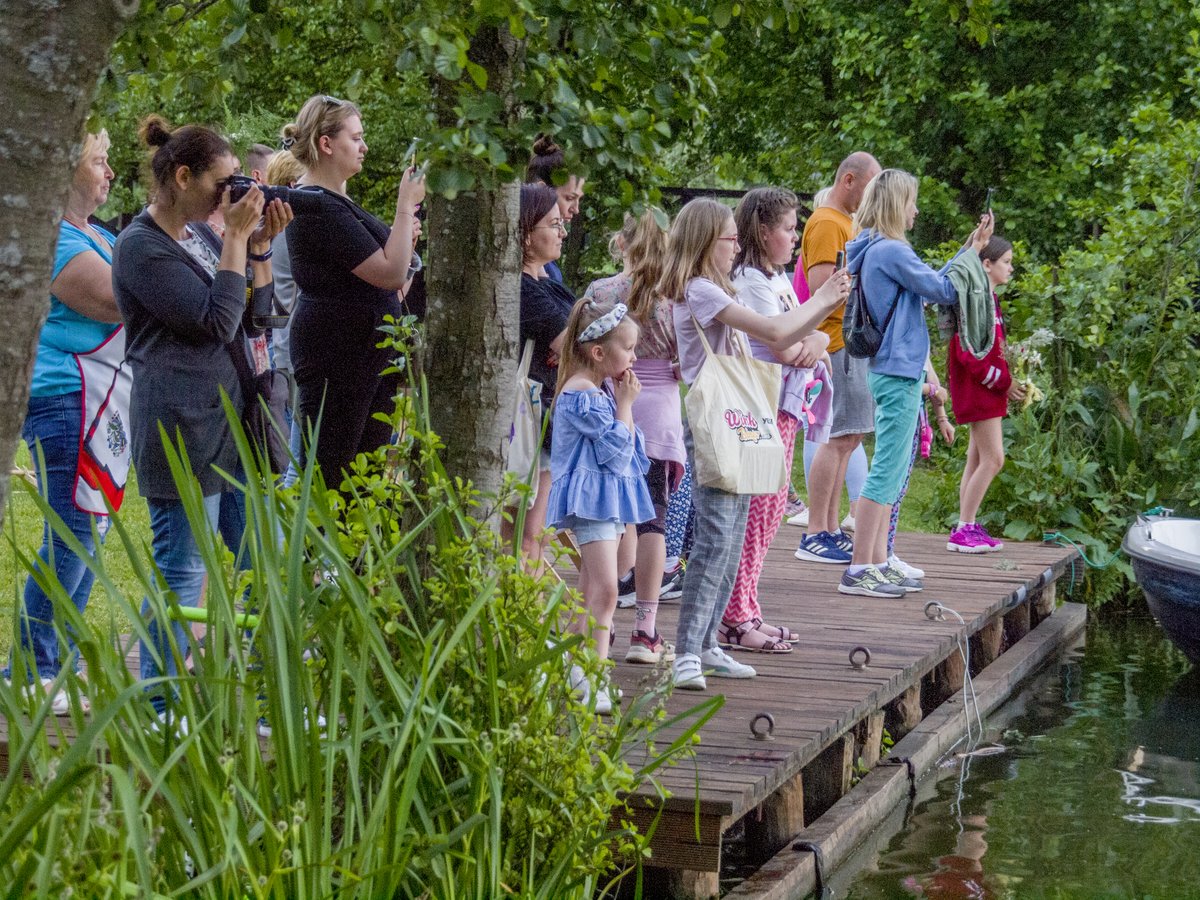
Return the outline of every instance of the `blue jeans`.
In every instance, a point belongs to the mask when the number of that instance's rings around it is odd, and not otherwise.
[[[205,579],[205,569],[198,545],[180,500],[148,500],[154,561],[161,573],[168,589],[174,593],[181,608],[198,606]],[[140,644],[140,677],[144,679],[177,674],[177,669],[166,629],[152,617],[149,600],[144,599],[141,612],[147,623],[151,644]],[[237,520],[237,516],[222,515],[222,493],[204,497],[204,509],[210,529],[221,534],[227,546],[237,552],[243,535],[234,532],[230,519]],[[191,630],[187,623],[171,620],[169,628],[182,659],[188,655],[191,639]],[[161,686],[150,688],[156,708],[160,711],[165,707]],[[162,660],[161,667],[156,656]]]
[[[94,520],[102,539],[109,525],[107,516],[95,516],[80,509],[73,503],[82,413],[82,391],[62,395],[30,398],[22,436],[29,446],[37,473],[39,491],[91,557],[95,552],[92,525]],[[59,637],[55,627],[53,604],[31,575],[25,583],[19,640],[21,645],[33,657],[26,662],[36,665],[36,676],[53,679],[60,672]],[[46,522],[37,566],[41,572],[54,575],[78,610],[84,612],[95,577],[85,560],[75,555]],[[69,650],[68,665],[78,665],[73,636],[64,628],[63,638]],[[4,675],[11,676],[11,663]],[[39,446],[44,463],[39,458]]]
[[[716,646],[716,631],[733,588],[741,556],[751,496],[734,494],[703,486],[693,480],[692,501],[695,512],[694,540],[682,584],[682,597],[675,645],[677,654],[688,653],[699,655],[702,651]],[[695,472],[694,445],[690,428],[685,426],[685,443],[690,472]]]

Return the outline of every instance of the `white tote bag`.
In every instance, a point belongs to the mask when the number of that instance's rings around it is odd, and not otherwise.
[[[732,332],[740,355],[728,356],[714,353],[703,330],[693,315],[693,320],[706,354],[705,364],[685,396],[685,408],[694,443],[695,476],[701,485],[736,494],[774,494],[785,484],[785,449],[776,422],[782,367],[753,359],[739,332]]]
[[[540,456],[542,428],[542,384],[529,378],[529,371],[534,342],[530,339],[526,344],[518,367],[506,470],[515,474],[518,479],[532,487],[531,501],[535,498],[538,486],[538,464]]]

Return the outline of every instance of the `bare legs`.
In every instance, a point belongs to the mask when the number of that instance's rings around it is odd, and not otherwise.
[[[815,533],[823,531],[835,532],[839,529],[841,489],[844,483],[851,454],[862,443],[863,434],[850,434],[830,439],[826,444],[818,446],[810,469],[808,486],[809,498],[809,533]]]
[[[960,522],[973,523],[983,499],[992,481],[1003,467],[1005,460],[1003,444],[1002,419],[997,417],[969,424],[970,432],[967,459],[960,486]]]
[[[874,565],[882,568],[886,564],[887,556],[887,535],[890,522],[891,506],[885,506],[863,496],[859,498],[852,563],[856,566]]]
[[[526,562],[527,570],[534,574],[541,573],[544,554],[549,538],[543,535],[551,481],[549,469],[539,472],[537,496],[534,502],[526,511],[523,532],[521,538],[521,552]],[[501,537],[506,544],[514,540],[514,525],[506,519],[501,522]]]
[[[579,575],[579,588],[583,597],[584,611],[571,622],[570,630],[594,639],[596,653],[603,659],[608,659],[609,653],[611,628],[617,601],[617,540],[595,540],[580,546],[581,564]],[[589,617],[595,620],[589,632]]]

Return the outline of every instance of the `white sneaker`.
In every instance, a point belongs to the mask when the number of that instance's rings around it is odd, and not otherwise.
[[[606,683],[595,689],[595,713],[599,715],[610,715],[617,701],[619,701],[623,695],[621,690],[610,683]]]
[[[155,721],[151,723],[150,730],[156,733],[166,730],[172,731],[176,736],[183,737],[187,736],[190,731],[188,719],[184,715],[174,716],[167,710],[157,714]]]
[[[568,686],[574,699],[586,706],[590,697],[591,691],[591,686],[581,666],[577,664],[571,664],[568,675]]]
[[[266,718],[260,718],[257,725],[257,732],[261,737],[268,738],[273,734],[273,728],[269,723]],[[322,737],[325,736],[327,723],[326,719],[322,714],[317,714],[316,719],[316,726],[319,733]],[[308,709],[304,709],[304,721],[306,730],[311,727],[311,721]]]
[[[894,554],[888,557],[887,564],[889,568],[897,569],[903,573],[905,577],[917,580],[925,578],[925,571],[907,563]]]
[[[706,690],[706,681],[701,664],[701,658],[695,654],[684,653],[677,655],[673,663],[673,681],[677,688],[689,690]]]
[[[727,654],[719,647],[713,647],[703,651],[700,658],[702,667],[712,675],[718,677],[741,679],[756,677],[756,671],[750,666],[736,660]]]
[[[39,703],[48,694],[50,687],[55,683],[53,679],[42,678],[40,682],[40,687],[28,683],[21,691],[22,695],[28,697],[34,704]],[[51,699],[51,714],[57,716],[64,716],[69,714],[71,706],[69,694],[63,689],[56,692]],[[89,710],[86,698],[82,697],[82,707],[85,712]]]
[[[842,531],[851,532],[855,530],[855,519],[853,515],[848,513],[839,525]]]
[[[787,524],[807,528],[809,524],[809,511],[806,507],[806,509],[797,514],[790,517],[786,520]]]

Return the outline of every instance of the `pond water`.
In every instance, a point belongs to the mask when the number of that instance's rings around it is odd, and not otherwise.
[[[1000,744],[1003,751],[951,762],[920,782],[917,798],[908,808],[897,809],[883,826],[830,880],[835,897],[873,898],[1200,898],[1200,677],[1147,616],[1124,614],[1089,625],[1086,644],[1040,672],[987,720],[984,743]]]

